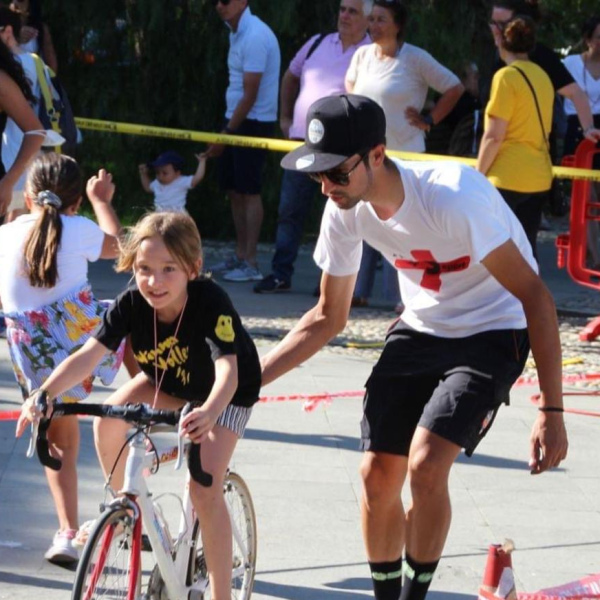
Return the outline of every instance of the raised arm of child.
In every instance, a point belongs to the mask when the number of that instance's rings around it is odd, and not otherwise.
[[[86,192],[92,206],[98,222],[99,227],[104,231],[105,235],[100,256],[100,258],[108,259],[117,258],[119,250],[118,236],[121,230],[121,225],[112,205],[112,200],[115,190],[115,186],[112,180],[112,175],[104,169],[100,169],[97,174],[91,177],[88,181],[86,187]]]
[[[149,169],[146,164],[140,164],[138,168],[139,168],[140,179],[142,187],[147,193],[152,193],[150,187],[151,179],[150,181]]]
[[[206,153],[203,153],[195,155],[198,160],[198,166],[192,180],[191,184],[191,188],[194,188],[204,177],[206,169]]]

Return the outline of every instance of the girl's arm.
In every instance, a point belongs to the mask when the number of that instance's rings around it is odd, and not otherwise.
[[[106,233],[103,243],[100,258],[112,259],[118,256],[119,249],[118,236],[121,231],[121,226],[118,218],[111,204],[115,190],[115,186],[112,180],[112,175],[103,169],[100,169],[97,175],[91,177],[88,181],[86,187],[86,192],[95,213],[99,226]]]
[[[39,150],[44,140],[43,127],[41,123],[26,100],[18,86],[6,72],[0,70],[0,110],[6,113],[26,135],[23,137],[19,151],[13,164],[0,181],[0,215],[4,213],[12,198],[12,188]],[[26,134],[37,130],[40,134]]]
[[[200,407],[195,409],[184,418],[182,422],[184,432],[194,443],[200,443],[205,440],[220,415],[230,402],[238,386],[238,376],[237,357],[233,355],[228,355],[218,358],[215,362],[215,381],[206,402]]]
[[[81,382],[92,373],[94,369],[100,362],[108,350],[105,346],[94,338],[89,338],[81,348],[59,364],[40,388],[47,391],[51,400],[58,396]],[[20,437],[30,422],[40,417],[34,410],[33,404],[28,398],[23,405],[21,414],[17,422],[16,437]]]
[[[476,169],[485,175],[488,172],[496,157],[503,141],[506,135],[508,121],[500,118],[489,115],[488,124],[483,134],[477,159]]]
[[[195,155],[198,160],[198,166],[191,183],[191,188],[194,188],[204,177],[206,169],[206,155],[203,153]]]

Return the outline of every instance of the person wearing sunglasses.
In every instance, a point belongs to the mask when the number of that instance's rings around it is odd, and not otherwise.
[[[369,18],[369,30],[373,43],[358,49],[354,55],[346,76],[346,91],[374,99],[384,110],[387,123],[386,134],[388,149],[413,152],[425,152],[425,133],[445,117],[453,108],[463,93],[464,88],[458,77],[424,50],[405,41],[409,12],[402,2],[396,1],[375,0]],[[367,306],[373,288],[376,265],[381,255],[365,244],[362,263],[352,305],[359,307]],[[398,313],[402,310],[398,290],[397,278],[391,265],[383,260],[383,283],[385,300],[395,306]],[[421,115],[430,88],[439,93],[440,97],[426,116]]]
[[[230,44],[227,63],[229,70],[229,83],[226,93],[226,108],[223,133],[264,138],[273,138],[277,116],[280,63],[280,52],[278,40],[269,26],[251,12],[248,0],[211,0],[215,10],[230,30],[229,39]],[[209,270],[222,274],[224,280],[236,282],[260,281],[263,277],[257,265],[257,246],[263,219],[263,208],[261,196],[263,168],[268,151],[261,149],[211,144],[206,153],[207,158],[219,157],[218,171],[220,184],[230,201],[236,236],[235,254],[219,264],[209,266]]]
[[[312,36],[300,49],[292,60],[282,79],[280,93],[280,127],[286,139],[303,140],[307,110],[313,102],[322,97],[343,92],[345,74],[356,49],[371,42],[367,32],[367,17],[371,0],[341,0],[339,7],[336,32]],[[254,293],[275,293],[291,291],[294,267],[302,237],[304,223],[310,211],[314,199],[318,192],[318,186],[302,174],[291,171],[285,171],[282,178],[275,243],[275,252],[271,263],[272,272],[254,286]]]
[[[521,225],[494,187],[472,167],[452,162],[406,162],[386,157],[386,118],[381,106],[367,97],[347,94],[320,99],[308,110],[305,143],[282,159],[283,168],[307,174],[319,181],[327,199],[314,258],[323,272],[320,299],[276,346],[261,359],[264,386],[308,359],[346,326],[364,239],[397,268],[405,310],[387,334],[385,346],[366,384],[361,431],[363,493],[361,507],[364,539],[376,600],[423,600],[441,556],[451,519],[448,479],[452,465],[463,449],[469,457],[488,431],[501,405],[508,402],[510,388],[524,367],[531,346],[543,392],[530,437],[529,468],[534,475],[556,466],[566,458],[568,443],[562,413],[561,354],[555,306],[551,295],[539,276],[532,251]],[[411,504],[405,509],[400,496],[405,483],[410,486]]]

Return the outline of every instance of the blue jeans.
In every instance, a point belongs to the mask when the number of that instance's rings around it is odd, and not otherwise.
[[[319,188],[319,184],[311,180],[306,174],[293,171],[285,170],[282,178],[278,216],[278,222],[276,234],[275,253],[272,262],[272,269],[274,277],[290,283],[294,270],[294,263],[297,257],[299,247],[302,237],[304,222],[310,210],[314,196]]]
[[[369,298],[373,290],[377,262],[382,253],[374,249],[365,242],[363,242],[363,249],[360,267],[354,291],[354,297]],[[398,279],[398,271],[383,257],[383,296],[386,302],[397,304],[400,302],[400,297]]]

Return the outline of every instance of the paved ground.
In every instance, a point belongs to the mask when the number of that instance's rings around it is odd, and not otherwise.
[[[259,525],[259,554],[255,593],[256,600],[372,598],[359,527],[358,426],[361,410],[359,398],[340,398],[307,414],[297,401],[258,404],[245,439],[238,446],[234,466],[249,482],[255,501]],[[600,485],[597,419],[569,413],[566,418],[571,440],[570,456],[562,469],[534,478],[527,471],[529,429],[536,413],[529,399],[535,388],[515,388],[511,406],[501,411],[492,431],[471,459],[461,457],[453,471],[451,482],[454,517],[449,539],[429,597],[434,600],[461,600],[473,597],[482,578],[488,545],[511,537],[517,548],[513,560],[519,591],[533,591],[600,572]],[[42,557],[56,526],[48,491],[39,464],[25,458],[26,440],[13,440],[13,423],[0,421],[0,600],[15,600],[42,596],[47,600],[69,599],[73,574],[44,562]],[[351,391],[360,390],[370,370],[373,358],[326,349],[289,375],[264,389],[265,395]],[[256,296],[247,284],[225,285],[245,319],[298,315],[315,301],[311,294],[319,277],[307,253],[302,254],[293,293],[285,296]],[[100,473],[94,454],[90,422],[83,422],[80,480],[81,519],[93,517],[102,498]],[[553,269],[554,253],[549,242],[542,251],[542,270],[559,303],[593,306],[594,294],[572,284],[566,275]],[[0,411],[13,410],[20,404],[4,343],[0,345]],[[100,296],[111,296],[125,283],[104,265],[93,268],[92,281]],[[150,482],[157,491],[177,488],[182,478],[166,467]],[[572,396],[566,400],[569,407],[598,411],[598,396]],[[259,339],[259,350],[266,353],[271,341]],[[266,273],[270,255],[262,252],[261,265]],[[111,390],[99,389],[94,398],[100,402]],[[219,248],[211,247],[207,260],[215,258]],[[121,372],[116,385],[126,377]],[[585,303],[577,300],[585,293]]]

